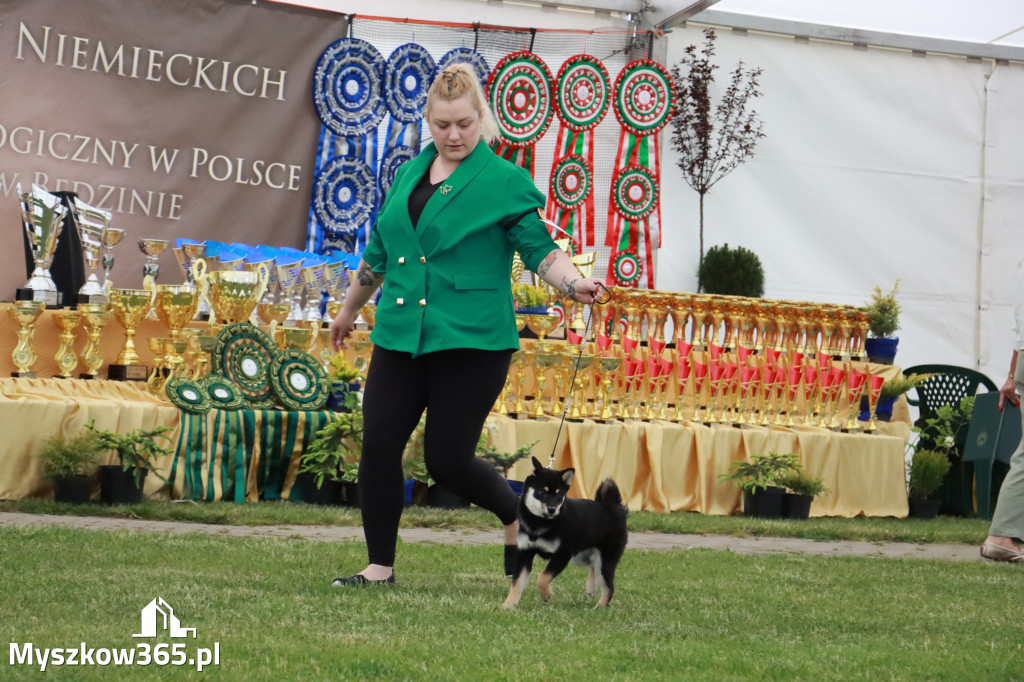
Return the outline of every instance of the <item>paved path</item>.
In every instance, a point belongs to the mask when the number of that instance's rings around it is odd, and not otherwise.
[[[646,533],[630,534],[629,547],[635,549],[656,550],[706,548],[746,554],[804,554],[824,556],[867,556],[897,558],[918,558],[954,561],[981,561],[977,547],[969,545],[926,544],[847,541],[820,541],[791,538],[737,538],[725,536]],[[52,526],[111,531],[121,530],[183,534],[198,533],[229,537],[282,538],[298,538],[327,542],[363,541],[362,527],[331,526],[237,526],[97,517],[86,517],[0,512],[0,527]],[[501,531],[459,530],[438,530],[426,528],[402,528],[399,533],[404,542],[415,542],[476,545],[501,543]]]

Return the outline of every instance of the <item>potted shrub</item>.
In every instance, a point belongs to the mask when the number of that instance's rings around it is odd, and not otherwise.
[[[930,498],[940,487],[950,467],[950,461],[945,452],[933,450],[920,449],[914,452],[910,467],[909,480],[909,515],[914,518],[931,519],[936,518],[939,508],[939,500]]]
[[[99,451],[114,450],[119,458],[119,465],[104,465],[99,467],[101,491],[101,501],[106,504],[137,504],[141,502],[144,480],[149,472],[165,483],[170,483],[156,468],[159,459],[173,454],[171,450],[162,447],[157,444],[157,439],[171,440],[167,434],[171,427],[161,426],[149,430],[137,429],[126,434],[97,429],[92,421],[84,427],[95,435]]]
[[[546,314],[548,309],[548,293],[542,288],[533,285],[517,282],[512,285],[514,302],[516,313],[523,314]]]
[[[698,278],[700,290],[707,294],[730,295],[758,298],[763,297],[765,279],[762,264],[758,256],[752,251],[741,246],[734,249],[725,244],[711,247],[704,256],[698,271]]]
[[[913,430],[920,436],[913,450],[934,450],[945,454],[950,463],[950,467],[939,489],[933,494],[939,503],[939,513],[944,515],[969,516],[973,513],[974,478],[973,463],[963,461],[962,456],[975,402],[975,396],[966,396],[956,405],[944,405],[937,408],[931,416],[919,420]]]
[[[301,478],[303,499],[306,503],[321,505],[336,505],[342,500],[342,491],[354,486],[358,470],[358,461],[361,454],[363,429],[363,417],[356,393],[348,393],[346,397],[345,410],[338,413],[332,421],[317,432],[315,438],[310,442],[301,458],[298,473]],[[346,472],[351,466],[355,471],[347,477],[352,486],[346,486]]]
[[[84,431],[72,436],[53,436],[45,441],[43,449],[39,455],[44,475],[54,483],[54,501],[82,505],[89,501],[100,448],[94,433]]]
[[[783,516],[788,519],[805,520],[809,518],[809,513],[814,497],[828,492],[821,477],[812,476],[801,470],[795,470],[786,472],[776,477],[775,482],[786,489],[783,504]]]
[[[508,480],[509,472],[516,462],[532,455],[533,447],[538,443],[539,439],[518,448],[513,453],[500,452],[492,445],[486,442],[486,435],[482,435],[481,442],[477,451],[480,458],[493,464],[508,481],[510,488],[518,495],[522,495],[522,481]]]
[[[912,374],[906,377],[902,376],[887,380],[882,384],[876,410],[876,418],[881,421],[890,421],[894,404],[898,397],[927,380],[937,375],[935,374]],[[860,405],[862,410],[858,420],[865,421],[870,420],[868,396],[862,396]]]
[[[732,463],[730,473],[720,475],[720,479],[734,481],[743,491],[743,511],[749,516],[761,518],[777,518],[782,517],[785,489],[775,484],[780,476],[788,472],[799,471],[800,465],[796,454],[781,454],[771,451],[767,454],[755,455],[748,461],[736,461]]]
[[[899,338],[894,335],[900,327],[899,322],[901,307],[896,297],[899,285],[899,279],[889,293],[883,293],[880,287],[876,286],[875,290],[866,306],[870,335],[865,341],[865,350],[870,361],[883,364],[893,364],[896,355]]]
[[[338,352],[328,357],[328,377],[330,394],[327,405],[327,409],[342,412],[346,411],[350,408],[347,401],[347,397],[352,394],[358,394],[361,386],[362,374],[348,363],[342,352]]]

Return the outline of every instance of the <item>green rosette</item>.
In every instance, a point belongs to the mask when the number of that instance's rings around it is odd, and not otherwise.
[[[637,165],[629,165],[616,173],[612,181],[612,201],[614,210],[626,220],[635,222],[646,218],[656,209],[659,195],[658,179],[650,169]]]
[[[165,391],[171,402],[185,412],[197,414],[204,414],[211,409],[211,401],[206,391],[200,383],[186,377],[178,377],[166,382]]]
[[[277,349],[270,337],[257,327],[247,322],[229,324],[222,329],[218,335],[220,346],[218,355],[215,362],[217,373],[231,381],[241,393],[246,402],[253,404],[273,403],[273,395],[270,383],[269,368]]]
[[[209,398],[212,408],[223,410],[237,410],[245,407],[245,401],[237,386],[225,377],[217,375],[209,375],[203,381],[203,387]]]
[[[595,128],[606,115],[610,102],[610,89],[608,73],[601,61],[585,53],[570,58],[563,64],[556,78],[556,113],[565,125],[573,131],[580,132]]]
[[[627,249],[618,253],[615,257],[611,270],[611,275],[614,282],[619,286],[636,288],[638,285],[643,273],[643,264],[635,250],[631,249]]]
[[[327,374],[321,364],[308,352],[296,350],[286,350],[278,353],[271,364],[271,385],[279,403],[287,409],[294,411],[309,411],[322,409],[326,403],[329,395]]]
[[[616,79],[614,98],[616,115],[621,125],[635,135],[641,137],[655,134],[668,124],[673,109],[673,100],[671,76],[665,67],[651,60],[639,59],[626,65]]]

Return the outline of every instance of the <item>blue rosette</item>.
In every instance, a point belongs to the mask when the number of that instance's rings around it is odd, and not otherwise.
[[[416,43],[407,43],[396,48],[387,60],[384,92],[387,108],[396,122],[408,124],[418,123],[422,119],[427,97],[427,92],[435,77],[436,69],[434,60],[426,49]]]
[[[371,212],[374,208],[374,188],[375,184],[373,172],[369,165],[361,160],[348,157],[340,157],[334,159],[315,176],[313,196],[313,210],[317,220],[329,233],[342,234],[354,232],[371,219]]]
[[[476,72],[482,88],[485,93],[487,92],[487,84],[490,73],[490,69],[484,57],[478,52],[470,48],[464,47],[459,47],[451,50],[443,55],[437,63],[437,73],[442,72],[450,66],[457,63],[466,63],[472,66]]]
[[[352,137],[365,134],[375,129],[385,115],[385,99],[381,90],[385,72],[385,62],[379,52],[369,42],[354,38],[344,38],[329,45],[318,59],[314,73],[313,96],[315,108],[322,122],[335,133],[344,137]]]

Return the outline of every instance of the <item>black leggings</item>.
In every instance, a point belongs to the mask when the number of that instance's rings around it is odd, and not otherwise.
[[[424,440],[424,453],[427,469],[433,479],[447,489],[492,512],[507,526],[515,520],[518,499],[493,465],[476,457],[475,450],[484,423],[506,379],[512,351],[488,351],[473,349],[459,349],[434,352],[414,358],[408,353],[392,351],[376,346],[373,351],[364,394],[364,438],[359,470],[359,492],[364,531],[370,563],[386,566],[394,566],[398,528],[404,502],[402,459],[403,451],[425,408],[427,412]]]

